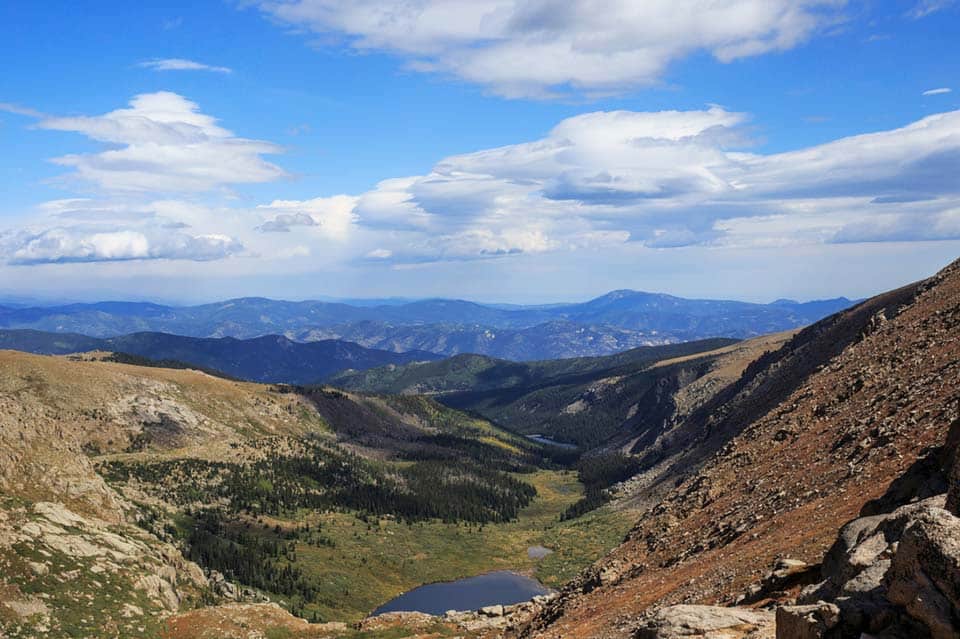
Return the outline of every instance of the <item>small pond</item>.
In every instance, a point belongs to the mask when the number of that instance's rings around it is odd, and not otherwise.
[[[467,611],[498,604],[508,605],[528,600],[537,595],[549,594],[551,591],[535,580],[510,571],[497,571],[449,582],[429,584],[414,589],[397,597],[376,609],[372,615],[377,615],[389,612],[412,611],[442,616],[448,610]]]
[[[571,450],[578,448],[578,446],[572,444],[556,441],[539,434],[534,434],[525,436],[531,440],[543,444]]]

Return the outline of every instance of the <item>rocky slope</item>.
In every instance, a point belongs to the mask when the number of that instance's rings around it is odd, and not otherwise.
[[[865,506],[883,511],[933,492],[931,472],[951,424],[958,419],[960,360],[960,263],[954,263],[929,280],[872,299],[802,331],[778,351],[760,358],[733,384],[676,427],[640,447],[649,471],[632,485],[636,501],[653,504],[621,546],[566,587],[560,598],[519,633],[523,637],[629,637],[641,632],[652,609],[673,604],[730,603],[763,578],[775,560],[787,557],[817,565],[833,544],[839,528],[859,515]],[[932,522],[931,538],[946,534]],[[814,613],[802,610],[795,615],[802,620]],[[903,590],[889,593],[905,602]],[[923,549],[909,556],[926,556]]]
[[[139,514],[131,503],[107,485],[94,468],[88,453],[147,449],[193,448],[198,455],[229,457],[230,444],[252,435],[298,434],[324,428],[320,418],[302,419],[292,407],[298,400],[269,393],[265,387],[227,381],[193,371],[145,368],[95,361],[73,361],[0,350],[0,635],[13,637],[58,636],[123,637],[156,636],[165,618],[181,609],[196,606],[206,598],[209,586],[203,572],[173,547],[136,525]]]

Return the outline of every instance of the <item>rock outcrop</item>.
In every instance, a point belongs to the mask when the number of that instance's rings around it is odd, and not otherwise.
[[[833,605],[839,610],[835,622],[814,637],[844,637],[867,633],[878,636],[945,639],[957,637],[960,632],[960,518],[941,508],[946,498],[942,495],[900,507],[890,514],[858,518],[845,525],[823,563],[823,581],[804,590],[798,600],[811,606]],[[778,639],[786,639],[793,636],[778,626]],[[795,609],[786,608],[785,618],[795,614]]]
[[[713,639],[772,639],[774,635],[774,614],[769,612],[739,608],[693,605],[678,605],[660,609],[646,619],[637,629],[633,635],[634,639],[686,639],[690,638]]]
[[[890,602],[905,609],[908,615],[924,625],[934,639],[947,639],[960,634],[960,519],[942,509],[930,508],[917,513],[902,535],[885,578]]]

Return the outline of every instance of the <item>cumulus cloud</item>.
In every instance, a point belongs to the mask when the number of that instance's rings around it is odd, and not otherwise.
[[[844,0],[636,0],[615,0],[598,4],[593,0],[533,0],[525,3],[512,0],[419,0],[397,4],[388,0],[262,0],[259,7],[274,19],[327,36],[341,36],[357,51],[385,51],[402,57],[413,70],[449,74],[485,86],[507,97],[545,97],[569,90],[590,93],[616,92],[656,83],[671,63],[703,50],[723,62],[793,48],[840,19]]]
[[[37,215],[27,227],[0,234],[0,260],[15,265],[106,262],[141,260],[176,260],[211,261],[245,253],[245,245],[235,232],[243,227],[224,215],[224,210],[210,208],[186,201],[160,200],[147,202],[138,200],[119,199],[69,198],[46,202],[36,208]]]
[[[907,242],[960,239],[960,208],[940,212],[928,213],[887,213],[876,215],[844,225],[829,241],[833,243],[892,242]]]
[[[942,88],[937,88],[924,91],[922,94],[924,96],[931,96],[947,94],[951,93],[951,88],[941,87]]]
[[[206,64],[186,59],[174,58],[166,58],[164,59],[153,59],[139,63],[138,66],[156,71],[204,71],[225,74],[229,74],[233,72],[231,68]]]
[[[99,116],[49,117],[41,120],[39,126],[46,129],[76,132],[108,145],[109,149],[94,153],[65,155],[54,159],[55,163],[74,169],[73,178],[93,184],[105,192],[201,192],[236,184],[272,181],[285,175],[281,169],[263,159],[262,155],[280,153],[280,147],[270,143],[237,137],[230,131],[218,125],[216,119],[200,112],[198,105],[175,93],[158,92],[135,96],[126,109],[119,109]]]
[[[20,232],[8,237],[4,242],[8,263],[18,265],[50,263],[95,262],[164,259],[204,261],[220,259],[239,252],[244,247],[239,242],[225,235],[189,235],[185,233],[161,233],[142,230],[111,230],[82,227],[56,227],[36,233]]]
[[[13,264],[146,260],[214,260],[243,255],[245,264],[288,269],[357,264],[418,265],[434,262],[499,261],[574,252],[602,255],[641,247],[662,252],[689,246],[772,248],[813,245],[960,239],[960,184],[952,178],[960,172],[960,111],[938,113],[896,129],[858,135],[783,153],[756,153],[748,136],[749,115],[714,106],[688,111],[586,113],[562,120],[542,138],[440,159],[427,174],[384,179],[365,193],[299,200],[280,199],[254,207],[199,204],[210,196],[189,193],[243,181],[267,180],[281,172],[261,158],[264,144],[237,137],[185,99],[170,93],[136,97],[130,107],[101,116],[42,120],[46,127],[77,131],[116,148],[74,157],[104,190],[95,196],[51,201],[39,208],[42,220],[0,238],[0,257]],[[171,183],[187,196],[167,197],[163,188]],[[183,156],[183,165],[167,159]]]
[[[601,247],[635,240],[656,248],[700,243],[717,235],[711,225],[717,212],[693,211],[717,197],[737,191],[727,175],[738,163],[722,150],[727,142],[740,139],[736,129],[747,119],[744,115],[713,107],[702,111],[641,113],[623,111],[590,113],[563,120],[544,139],[447,158],[438,163],[429,175],[384,181],[358,199],[357,213],[360,225],[377,229],[406,230],[401,247],[391,247],[393,260],[468,259]]]
[[[773,154],[744,153],[743,127],[748,117],[716,106],[699,111],[642,113],[625,111],[588,113],[564,120],[540,140],[450,157],[438,162],[429,174],[387,180],[355,199],[356,226],[380,233],[377,257],[398,262],[474,259],[609,247],[632,242],[659,249],[696,245],[737,246],[778,246],[809,243],[950,239],[955,236],[953,217],[943,218],[943,211],[960,206],[960,185],[952,178],[960,169],[960,111],[933,115],[898,129],[856,136],[790,152]],[[874,220],[881,231],[867,233]]]
[[[357,199],[351,196],[340,195],[338,196],[300,201],[296,200],[276,200],[266,205],[259,206],[257,211],[265,215],[274,215],[256,228],[262,232],[287,232],[293,227],[316,227],[317,234],[331,239],[346,240],[356,219],[355,211]]]

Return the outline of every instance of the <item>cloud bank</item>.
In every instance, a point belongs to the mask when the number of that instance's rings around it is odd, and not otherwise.
[[[243,246],[235,239],[222,235],[202,235],[194,236],[179,232],[172,233],[153,231],[104,229],[79,227],[57,227],[36,233],[22,232],[7,239],[4,243],[8,245],[8,263],[16,265],[53,263],[99,262],[160,259],[206,261],[225,258],[242,250]]]
[[[743,126],[748,116],[715,107],[700,111],[628,112],[595,112],[566,119],[540,140],[451,157],[440,161],[429,174],[388,180],[356,199],[358,226],[383,233],[394,241],[381,240],[382,258],[402,262],[470,259],[595,248],[633,242],[652,249],[692,246],[774,246],[841,242],[910,241],[957,238],[955,212],[960,205],[960,185],[952,178],[960,168],[960,111],[934,115],[898,129],[851,137],[791,152],[768,155],[744,152]]]
[[[657,83],[669,64],[702,51],[723,62],[794,48],[841,19],[844,0],[616,0],[601,2],[594,0],[530,0],[417,0],[401,3],[384,0],[262,0],[258,6],[276,20],[326,36],[341,36],[357,51],[384,51],[401,57],[412,70],[450,75],[485,87],[506,97],[547,97],[567,92],[592,93],[618,92]]]
[[[181,95],[160,93],[136,96],[128,107],[97,116],[40,119],[40,127],[81,133],[111,147],[99,152],[57,158],[74,171],[67,176],[94,189],[94,197],[60,199],[38,206],[23,226],[0,235],[0,257],[9,264],[182,260],[212,262],[229,258],[272,272],[371,265],[410,269],[426,264],[519,259],[523,256],[603,254],[611,250],[758,249],[951,240],[960,238],[960,116],[960,110],[936,114],[895,129],[842,138],[828,143],[774,154],[754,153],[748,133],[749,115],[714,106],[692,111],[597,111],[563,119],[543,138],[440,159],[427,174],[386,178],[364,193],[240,205],[224,196],[228,185],[272,181],[286,174],[261,156],[279,150],[274,144],[237,137]]]

